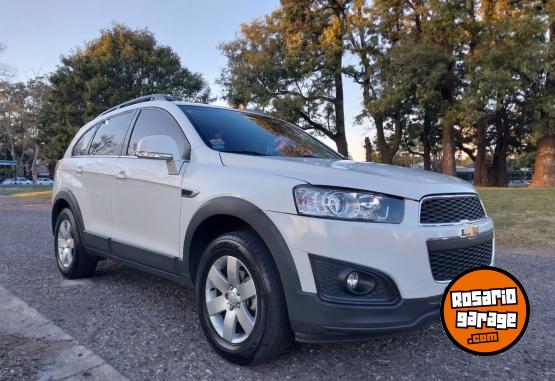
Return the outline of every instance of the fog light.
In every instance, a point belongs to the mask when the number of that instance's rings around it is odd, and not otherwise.
[[[355,292],[359,283],[359,276],[358,272],[354,271],[348,274],[346,278],[346,286],[349,291],[354,292]]]

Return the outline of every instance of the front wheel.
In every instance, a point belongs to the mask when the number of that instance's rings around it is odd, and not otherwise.
[[[261,362],[277,355],[288,347],[292,339],[281,282],[277,271],[268,250],[259,236],[249,230],[225,234],[215,239],[207,248],[200,262],[196,285],[199,318],[203,329],[210,343],[217,352],[229,361],[241,364]]]

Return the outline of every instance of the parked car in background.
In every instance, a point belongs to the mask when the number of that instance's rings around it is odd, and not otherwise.
[[[36,183],[38,185],[53,185],[53,180],[48,178],[40,177],[38,177]]]
[[[15,178],[10,178],[6,179],[1,183],[4,185],[32,185],[32,181],[26,178],[22,177],[17,177]]]

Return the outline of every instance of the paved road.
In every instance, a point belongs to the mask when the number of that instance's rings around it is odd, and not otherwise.
[[[498,251],[498,265],[516,275],[527,290],[531,304],[531,319],[526,334],[509,352],[491,357],[481,357],[463,353],[450,342],[438,324],[426,329],[394,336],[378,337],[361,344],[299,345],[276,360],[250,368],[241,367],[228,363],[217,356],[206,343],[197,320],[193,292],[168,281],[106,261],[101,262],[95,276],[89,279],[74,281],[63,280],[55,266],[49,222],[49,206],[44,201],[0,198],[0,283],[128,378],[136,380],[199,379],[286,379],[291,378],[314,379],[367,379],[371,378],[390,379],[461,379],[465,378],[522,379],[555,379],[555,341],[552,336],[555,319],[555,253],[536,253],[502,250]],[[7,346],[11,343],[0,338],[0,351]]]

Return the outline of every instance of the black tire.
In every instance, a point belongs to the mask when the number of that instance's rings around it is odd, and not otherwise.
[[[218,237],[209,244],[201,258],[197,273],[196,286],[196,296],[198,304],[198,311],[200,323],[209,342],[216,352],[230,362],[241,364],[250,364],[263,362],[277,356],[288,348],[292,341],[292,334],[289,324],[285,300],[279,274],[268,250],[262,240],[256,233],[249,231],[238,231],[224,234]],[[256,320],[251,333],[244,341],[238,344],[233,344],[223,339],[214,328],[206,307],[206,283],[210,269],[215,262],[223,256],[232,256],[238,258],[248,269],[253,279],[256,289]]]
[[[54,233],[54,251],[57,267],[64,277],[71,279],[85,278],[91,276],[95,271],[97,264],[97,258],[88,254],[81,240],[81,233],[71,209],[65,207],[59,214],[57,218]],[[63,265],[58,254],[59,246],[58,239],[59,235],[59,231],[64,221],[68,221],[72,229],[73,247],[74,251],[73,258],[66,267]]]

